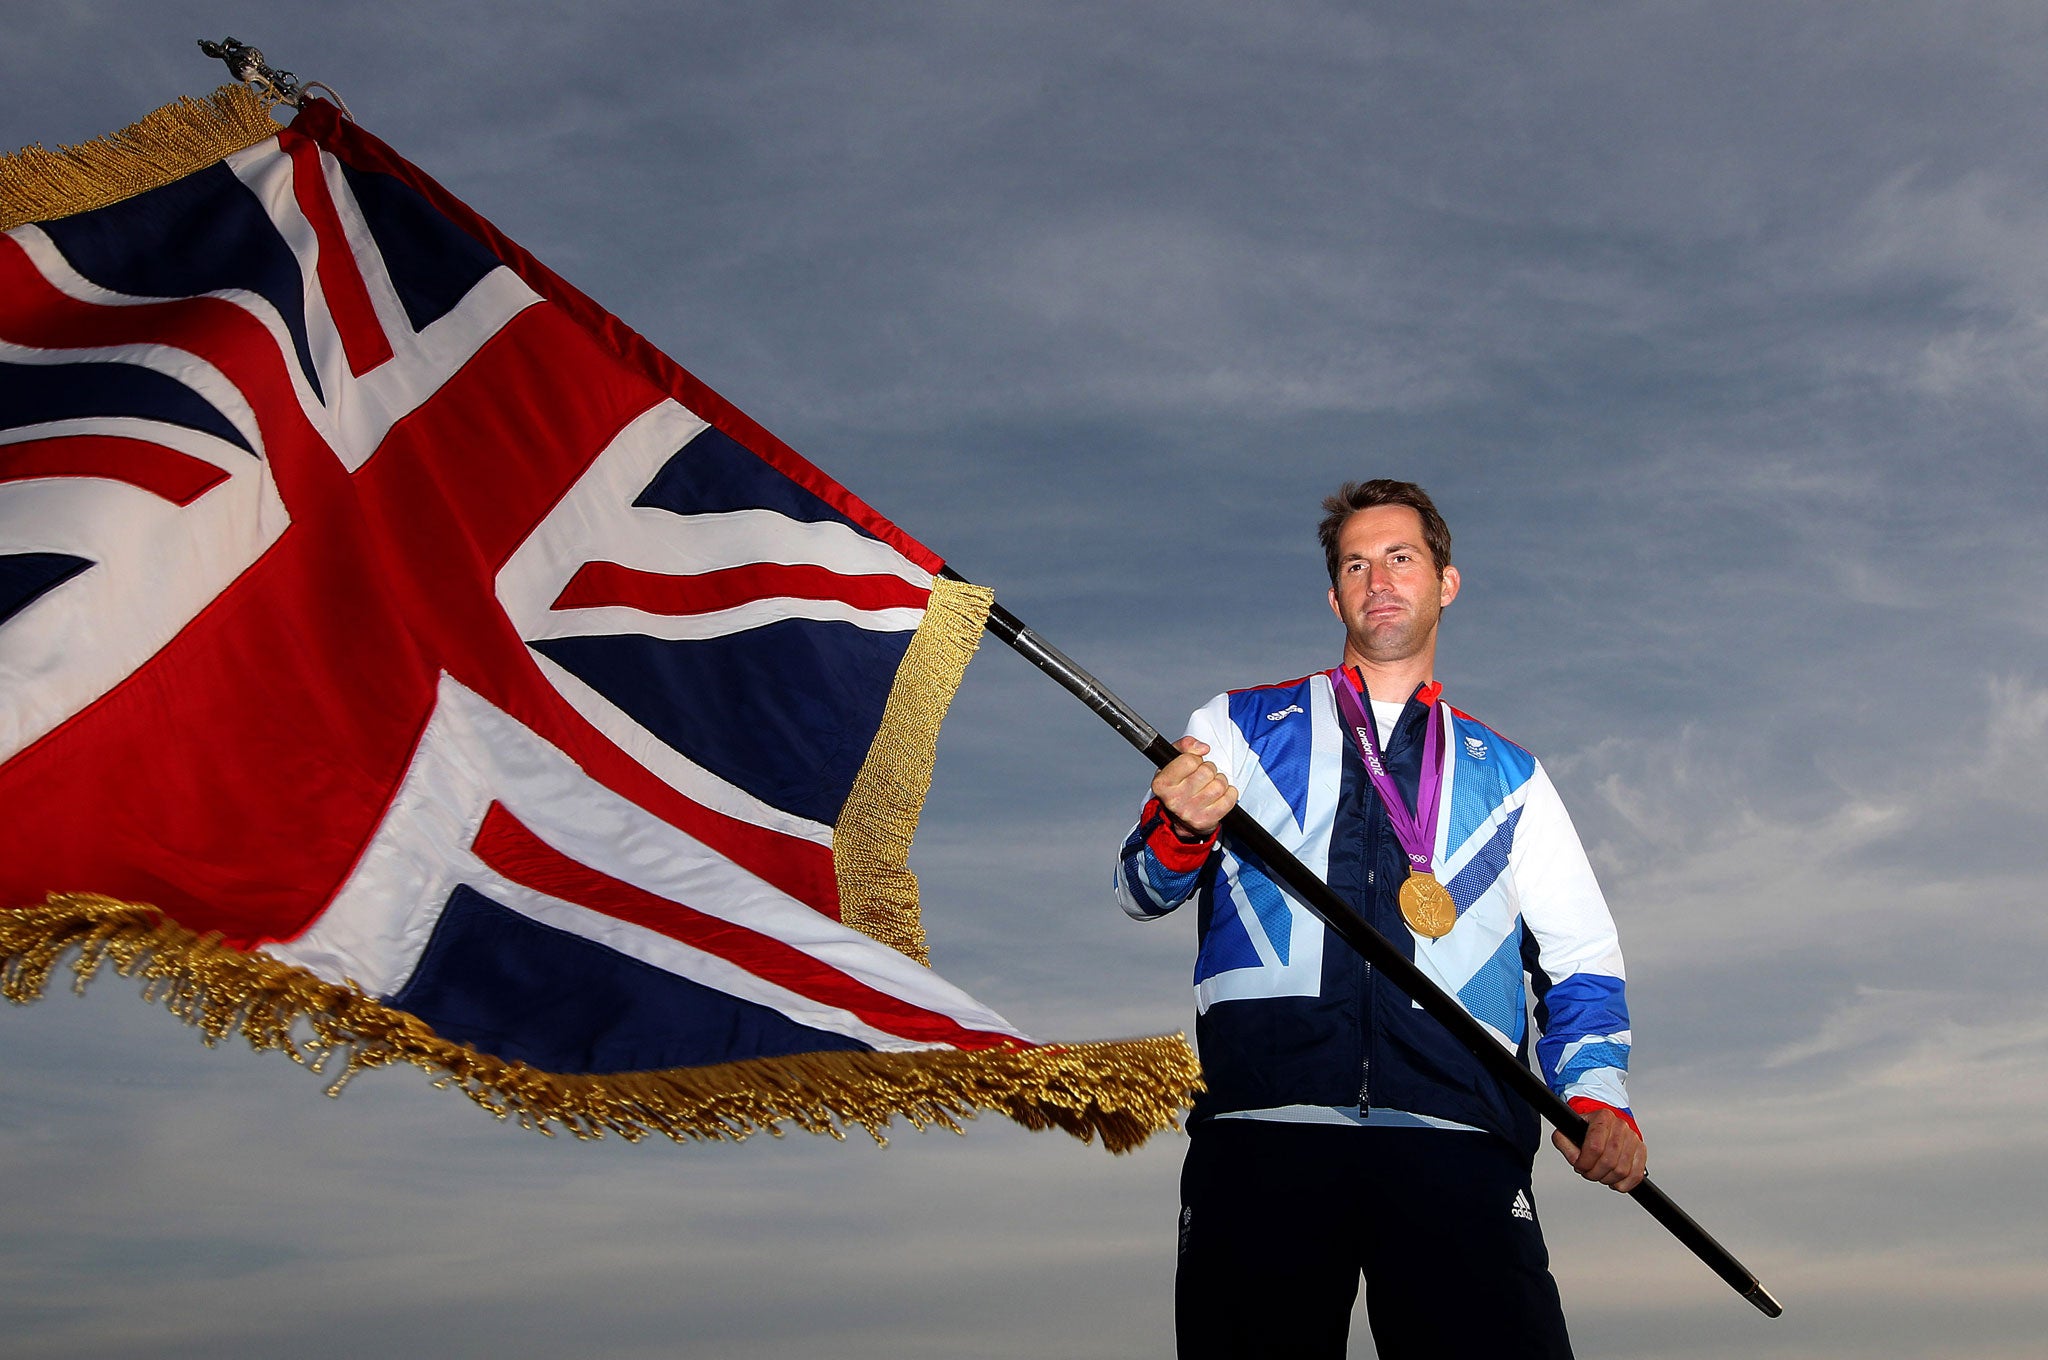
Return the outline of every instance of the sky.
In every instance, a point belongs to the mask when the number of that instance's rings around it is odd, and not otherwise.
[[[1320,498],[1346,479],[1393,475],[1425,484],[1450,522],[1463,581],[1438,660],[1450,699],[1541,755],[1574,815],[1623,932],[1637,1047],[1630,1089],[1657,1179],[1786,1305],[1767,1321],[1630,1204],[1539,1153],[1538,1200],[1581,1357],[2035,1357],[2048,1326],[2048,917],[2039,908],[2048,873],[2048,465],[2048,10],[2030,3],[1202,3],[383,3],[51,0],[0,14],[0,147],[83,142],[227,78],[193,43],[232,34],[342,96],[358,121],[999,599],[1168,731],[1214,692],[1333,665],[1339,645],[1313,534]],[[717,1146],[579,1144],[503,1127],[410,1069],[364,1075],[337,1101],[278,1055],[217,1048],[111,979],[0,1014],[0,1332],[10,1356],[427,1355],[1168,1356],[1178,1134],[1125,1157],[987,1117],[960,1136],[899,1130],[887,1147],[799,1134]],[[1149,778],[1140,756],[994,641],[967,671],[914,855],[937,969],[1039,1037],[1088,1040],[1191,1028],[1192,921],[1128,922],[1109,901],[1110,862]]]

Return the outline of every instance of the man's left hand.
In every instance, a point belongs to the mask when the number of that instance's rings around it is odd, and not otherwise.
[[[1575,1144],[1558,1131],[1553,1131],[1553,1143],[1581,1176],[1625,1193],[1633,1189],[1645,1178],[1647,1156],[1645,1144],[1635,1130],[1612,1109],[1600,1108],[1592,1111],[1587,1117],[1588,1129],[1583,1147]]]

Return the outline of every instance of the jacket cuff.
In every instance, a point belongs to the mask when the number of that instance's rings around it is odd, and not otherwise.
[[[1145,805],[1140,821],[1148,851],[1167,870],[1174,873],[1190,873],[1202,868],[1217,839],[1217,834],[1214,830],[1203,841],[1189,842],[1179,838],[1170,819],[1157,798],[1153,796]]]
[[[1599,1110],[1610,1110],[1621,1118],[1640,1139],[1643,1134],[1629,1109],[1613,1106],[1593,1098],[1584,1096],[1570,1097],[1566,1103],[1575,1112],[1590,1119],[1591,1114]]]

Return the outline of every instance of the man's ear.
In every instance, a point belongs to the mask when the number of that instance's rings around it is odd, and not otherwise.
[[[1339,622],[1343,622],[1342,612],[1338,602],[1337,592],[1334,585],[1327,590],[1327,600],[1332,613],[1338,618]]]
[[[1461,580],[1458,570],[1454,565],[1445,568],[1440,577],[1440,607],[1447,606],[1454,601],[1459,592]]]

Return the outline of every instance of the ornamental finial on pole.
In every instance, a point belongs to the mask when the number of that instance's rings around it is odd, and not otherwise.
[[[301,88],[292,72],[278,70],[268,65],[261,50],[245,44],[230,36],[217,43],[202,39],[197,44],[205,55],[222,60],[236,79],[277,101],[297,107],[302,96]]]
[[[319,81],[300,83],[292,72],[274,68],[266,63],[261,50],[229,36],[217,43],[202,39],[197,42],[204,55],[222,60],[235,79],[249,86],[261,97],[273,104],[281,103],[297,109],[314,90],[326,91],[345,116],[354,119],[346,103],[331,87]]]

